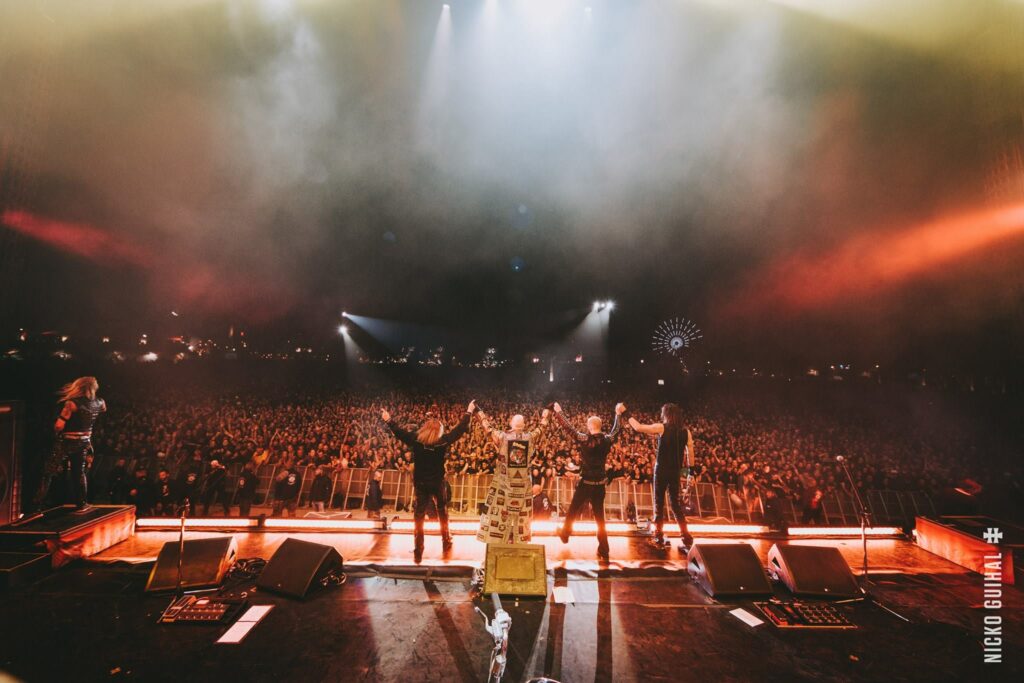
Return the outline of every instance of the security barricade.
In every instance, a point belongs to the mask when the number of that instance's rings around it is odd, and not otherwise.
[[[740,523],[762,523],[764,519],[764,501],[760,492],[738,490],[722,485],[705,482],[691,483],[688,515]],[[935,515],[937,511],[931,498],[922,491],[871,490],[864,493],[863,500],[872,515],[872,524],[901,526],[911,523],[916,515]],[[654,509],[651,483],[617,478],[608,484],[605,500],[606,519],[618,521],[653,518]],[[372,471],[367,468],[347,468],[327,472],[333,481],[328,506],[332,509],[351,511],[363,509]],[[492,474],[459,474],[448,475],[451,497],[449,503],[452,514],[471,516],[481,514]],[[411,512],[414,495],[411,471],[383,470],[381,485],[384,510],[396,512]],[[826,493],[822,501],[822,524],[829,526],[856,526],[860,524],[857,502],[848,492],[836,490]],[[543,482],[544,490],[550,499],[555,516],[565,516],[579,478],[562,476]],[[266,464],[257,469],[258,481],[254,505],[272,505],[275,498],[275,483],[282,470],[278,464]],[[804,512],[802,503],[790,496],[782,496],[778,501],[784,520],[791,525],[803,523]],[[299,505],[309,505],[309,495],[315,472],[315,465],[296,468],[301,477]],[[228,464],[227,490],[228,500],[234,504],[241,463]],[[98,457],[92,476],[98,481],[103,482],[113,466],[114,459]],[[130,459],[127,464],[129,477],[137,466],[157,468],[153,458]],[[173,478],[190,463],[160,463],[169,469]],[[200,477],[205,476],[209,464],[200,465]]]

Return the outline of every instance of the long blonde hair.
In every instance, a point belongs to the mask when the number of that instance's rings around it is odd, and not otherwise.
[[[431,418],[425,421],[419,429],[417,433],[417,440],[421,443],[428,446],[435,444],[440,440],[443,434],[443,425],[439,420]]]
[[[98,380],[94,377],[90,376],[83,376],[63,386],[58,392],[59,402],[65,402],[76,398],[85,397],[93,398],[98,390],[99,386]]]

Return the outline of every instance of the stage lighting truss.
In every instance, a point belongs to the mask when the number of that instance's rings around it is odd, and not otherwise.
[[[701,330],[691,321],[684,318],[672,318],[661,323],[656,329],[652,338],[652,349],[659,353],[679,357],[683,351],[689,348],[697,341],[703,338]]]

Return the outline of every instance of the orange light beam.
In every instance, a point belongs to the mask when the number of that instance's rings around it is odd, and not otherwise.
[[[0,217],[0,222],[21,233],[69,253],[75,254],[96,262],[105,263],[116,261],[135,266],[148,267],[154,262],[153,254],[143,247],[125,242],[114,235],[100,228],[86,224],[61,221],[38,216],[27,211],[7,209]]]
[[[724,304],[726,317],[742,317],[766,310],[793,312],[823,307],[838,300],[862,296],[896,286],[910,279],[1011,238],[1024,235],[1024,203],[1010,205],[941,218],[911,227],[892,235],[860,234],[848,240],[830,253],[820,254],[802,252],[766,266]]]

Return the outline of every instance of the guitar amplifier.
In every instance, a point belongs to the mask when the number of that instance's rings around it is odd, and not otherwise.
[[[0,402],[0,526],[12,523],[19,518],[21,511],[20,491],[21,481],[21,449],[23,438],[23,410],[21,402]]]

